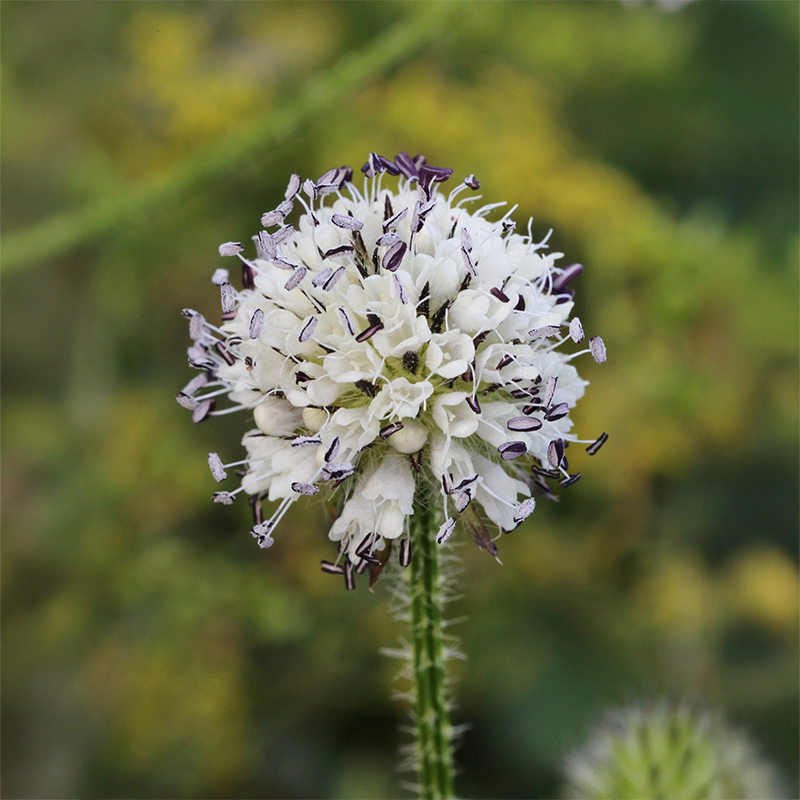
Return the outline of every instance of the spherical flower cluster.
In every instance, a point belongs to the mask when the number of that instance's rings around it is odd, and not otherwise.
[[[208,459],[214,477],[222,482],[229,467],[243,467],[240,487],[214,495],[216,501],[229,504],[240,491],[250,495],[255,519],[253,534],[262,547],[272,546],[275,526],[298,498],[330,488],[340,510],[329,537],[340,543],[338,563],[322,562],[325,571],[344,574],[348,588],[354,585],[353,572],[379,569],[386,560],[386,544],[398,538],[401,564],[409,563],[408,522],[419,486],[434,487],[444,514],[437,540],[443,544],[461,516],[484,548],[497,555],[485,518],[501,531],[510,531],[534,510],[536,492],[552,498],[550,481],[569,486],[580,476],[569,472],[566,446],[577,441],[569,414],[586,387],[571,361],[586,352],[602,363],[606,349],[598,336],[584,349],[569,353],[562,346],[585,339],[568,284],[582,269],[580,265],[556,266],[560,253],[547,253],[547,242],[516,233],[510,211],[494,222],[488,217],[502,202],[467,211],[480,184],[472,175],[446,195],[439,189],[454,171],[428,165],[424,157],[400,153],[393,161],[373,153],[363,168],[365,185],[359,192],[349,168],[332,169],[315,182],[292,175],[282,204],[261,216],[262,229],[254,238],[255,258],[245,257],[242,243],[221,244],[219,253],[241,261],[242,290],[234,289],[226,269],[217,269],[212,280],[221,289],[222,321],[218,326],[188,308],[190,334],[189,363],[201,372],[177,397],[197,421],[236,410],[252,411],[255,427],[243,437],[247,459],[227,465],[213,452]],[[593,455],[606,439],[605,433],[586,448]],[[233,405],[217,410],[215,401],[226,395]],[[263,503],[278,503],[267,520],[262,510]],[[302,212],[294,223],[287,221],[297,206]]]

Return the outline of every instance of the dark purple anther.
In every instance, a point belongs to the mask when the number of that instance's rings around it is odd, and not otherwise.
[[[219,255],[223,257],[228,257],[238,255],[244,249],[242,243],[238,242],[227,242],[219,245]]]
[[[264,320],[264,313],[262,309],[258,308],[253,314],[251,318],[249,330],[249,337],[252,339],[258,339],[263,328]]]
[[[317,446],[322,444],[321,438],[318,436],[298,436],[291,441],[291,447]]]
[[[564,441],[561,439],[557,439],[551,441],[548,447],[548,463],[555,469],[560,465],[564,457]]]
[[[378,538],[378,534],[373,532],[367,535],[358,546],[354,553],[360,558],[364,558],[370,549],[376,542]]]
[[[557,376],[551,376],[547,384],[543,401],[544,406],[549,406],[554,396],[558,380]]]
[[[277,256],[272,259],[272,263],[278,268],[282,270],[292,272],[297,269],[299,265],[296,264],[281,256]]]
[[[417,167],[407,152],[403,151],[396,156],[394,160],[399,170],[407,179],[414,180],[418,179],[419,175]]]
[[[301,330],[298,338],[300,342],[305,342],[311,337],[318,323],[318,318],[315,316],[311,316]]]
[[[389,248],[402,241],[400,236],[394,232],[386,232],[376,240],[376,247],[385,247]]]
[[[352,336],[354,333],[354,327],[351,319],[347,311],[344,307],[339,307],[338,312],[342,321],[344,327]]]
[[[325,467],[325,471],[332,479],[339,480],[348,477],[354,473],[355,469],[350,463],[340,463],[332,462]]]
[[[468,506],[472,498],[471,493],[467,490],[453,489],[450,494],[458,513],[462,513]]]
[[[554,421],[565,417],[569,412],[569,407],[566,402],[562,402],[548,409],[545,413],[545,418],[549,421]]]
[[[402,304],[408,304],[408,297],[402,282],[398,275],[394,273],[393,277],[396,285],[398,289],[399,297]]]
[[[481,408],[477,398],[472,396],[468,396],[465,401],[472,411],[477,414],[481,414]]]
[[[387,172],[388,175],[396,176],[400,174],[400,169],[394,162],[383,156],[378,155],[377,157],[379,161],[381,170]]]
[[[226,283],[221,284],[220,288],[222,313],[228,313],[234,311],[235,305],[235,297],[236,293],[231,284],[226,282]]]
[[[206,320],[200,313],[192,312],[189,318],[189,335],[191,340],[196,342],[203,338],[205,331]]]
[[[274,258],[277,254],[277,252],[274,240],[267,231],[260,231],[253,239],[256,246],[257,257],[268,260]],[[239,257],[243,264],[247,263],[245,259],[240,255]]]
[[[556,325],[547,325],[532,329],[527,333],[533,338],[549,338],[558,335],[560,331],[560,327]]]
[[[348,253],[353,252],[354,248],[353,245],[344,244],[328,250],[324,252],[324,257],[329,258]]]
[[[338,227],[348,230],[360,231],[363,227],[363,223],[355,218],[348,215],[337,214],[333,214],[331,219],[332,223]]]
[[[279,229],[271,238],[274,245],[280,244],[292,235],[295,231],[294,226],[290,224]]]
[[[380,437],[384,440],[388,438],[395,433],[403,429],[403,424],[400,422],[396,422],[386,426],[381,429],[379,433]]]
[[[473,173],[464,179],[464,184],[465,183],[467,187],[473,190],[478,190],[480,187],[480,183],[477,179]]]
[[[420,182],[426,181],[443,182],[447,181],[453,173],[453,169],[448,168],[436,167],[425,164],[419,169],[420,177]]]
[[[214,349],[227,364],[231,366],[236,362],[236,358],[231,354],[222,342],[215,342]]]
[[[224,469],[222,462],[219,456],[216,452],[213,452],[208,454],[208,462],[212,475],[217,482],[221,482],[227,478],[227,474]]]
[[[400,550],[399,559],[401,567],[407,567],[411,561],[411,549],[410,540],[407,538],[402,538],[400,545]]]
[[[331,275],[333,271],[331,267],[325,267],[313,276],[311,282],[313,287],[318,287],[325,283]]]
[[[440,527],[436,539],[437,544],[442,545],[450,536],[455,528],[456,520],[452,518],[448,518]]]
[[[277,209],[264,213],[261,218],[261,223],[262,227],[267,228],[278,224],[283,221],[285,214],[281,213],[281,210]]]
[[[596,454],[607,440],[608,438],[608,434],[604,432],[596,440],[586,448],[586,451],[590,456]]]
[[[407,246],[405,242],[401,241],[395,244],[387,251],[382,260],[382,266],[389,271],[394,272],[399,268],[407,250]]]
[[[299,193],[302,183],[300,176],[296,174],[293,174],[290,179],[289,183],[285,192],[285,199],[292,199]]]
[[[338,177],[339,170],[336,168],[332,168],[322,175],[316,182],[316,186],[325,185],[329,185],[335,182]]]
[[[603,341],[598,335],[590,339],[589,345],[592,356],[598,364],[604,363],[607,359],[606,348]]]
[[[189,381],[189,383],[182,389],[182,394],[192,396],[201,388],[209,382],[209,377],[207,373],[201,373]]]
[[[501,290],[497,288],[490,289],[490,293],[499,300],[504,303],[510,302],[510,298]]]
[[[375,175],[375,171],[372,166],[371,159],[364,163],[361,167],[361,172],[368,178],[373,178]]]
[[[470,273],[474,276],[477,276],[478,272],[475,263],[474,263],[470,253],[462,247],[461,250],[462,256],[465,264]]]
[[[341,266],[334,271],[328,278],[324,283],[322,287],[324,291],[331,291],[345,273],[345,267]]]
[[[583,271],[583,265],[575,263],[563,269],[564,270],[553,279],[552,288],[553,293],[559,292],[575,277]]]
[[[292,490],[297,493],[310,496],[318,493],[319,489],[318,487],[312,484],[303,482],[293,482],[291,485]]]
[[[200,402],[192,412],[192,421],[195,423],[199,423],[204,421],[209,417],[215,406],[215,399],[213,398]]]
[[[535,506],[535,498],[528,498],[521,503],[520,503],[515,512],[513,519],[515,523],[520,523],[533,513]]]
[[[301,283],[307,272],[306,267],[300,265],[294,272],[290,278],[285,282],[284,288],[286,291],[290,291],[296,288]]]
[[[509,355],[505,355],[498,363],[495,369],[499,371],[509,364],[513,362],[513,357]]]
[[[335,458],[339,451],[340,447],[340,442],[339,437],[335,437],[332,441],[325,454],[324,459],[326,463],[331,462]]]
[[[569,332],[570,336],[575,343],[580,342],[584,337],[584,331],[580,319],[576,316],[571,321],[569,327]]]
[[[411,231],[415,233],[420,231],[427,215],[432,210],[435,205],[435,198],[426,202],[418,201],[416,202],[411,223]]]
[[[360,343],[368,340],[378,332],[384,328],[383,322],[377,322],[366,329],[360,333],[356,337],[356,341]]]
[[[512,460],[524,456],[527,452],[527,447],[525,443],[521,441],[512,441],[501,444],[497,449],[501,456],[505,460]]]
[[[408,212],[408,207],[405,207],[392,216],[385,220],[383,224],[383,228],[384,232],[394,231],[398,224]]]
[[[533,418],[525,416],[511,418],[507,423],[508,430],[515,431],[532,431],[540,429],[542,426],[542,422],[537,418]]]

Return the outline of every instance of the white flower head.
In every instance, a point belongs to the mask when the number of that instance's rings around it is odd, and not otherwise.
[[[331,169],[315,182],[293,174],[281,205],[261,216],[263,228],[253,237],[255,257],[246,257],[244,244],[227,241],[218,252],[242,262],[242,289],[235,289],[226,270],[217,269],[212,277],[220,292],[222,319],[218,326],[186,308],[192,342],[188,363],[201,372],[177,396],[196,421],[238,410],[251,413],[256,427],[242,439],[248,458],[227,465],[214,453],[209,462],[216,480],[225,480],[227,467],[243,466],[241,486],[213,498],[227,505],[242,491],[250,495],[255,517],[253,535],[262,547],[272,546],[275,527],[297,498],[328,490],[341,509],[329,536],[341,544],[338,563],[323,562],[323,571],[344,575],[348,589],[355,585],[354,574],[370,569],[373,581],[387,560],[390,540],[401,539],[400,562],[408,564],[408,524],[419,483],[438,488],[447,539],[463,513],[480,546],[497,554],[483,517],[501,532],[511,530],[534,511],[534,493],[552,498],[551,481],[570,486],[580,475],[570,473],[565,448],[581,441],[592,456],[606,440],[606,433],[591,443],[576,438],[569,415],[586,387],[571,361],[588,352],[599,364],[607,358],[603,341],[595,335],[583,351],[566,350],[584,338],[580,320],[572,315],[574,293],[568,285],[582,270],[581,265],[556,266],[562,254],[548,252],[547,241],[516,233],[509,213],[494,222],[488,217],[501,203],[467,211],[480,185],[472,174],[447,195],[439,188],[453,173],[401,152],[393,161],[373,153],[363,167],[364,189],[356,188],[351,168]],[[214,405],[224,396],[232,403],[222,410]],[[267,519],[262,505],[276,503]]]

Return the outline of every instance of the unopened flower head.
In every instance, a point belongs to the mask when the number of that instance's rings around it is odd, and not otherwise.
[[[565,797],[583,800],[640,800],[644,798],[706,798],[710,800],[766,800],[784,796],[779,776],[773,766],[763,758],[747,735],[731,726],[718,714],[686,702],[674,703],[663,701],[628,708],[608,713],[583,749],[572,755],[567,761]]]
[[[344,574],[347,587],[354,585],[353,571],[378,570],[385,562],[388,542],[400,539],[400,563],[408,561],[408,521],[419,482],[435,485],[444,520],[437,539],[445,542],[461,517],[483,547],[495,555],[492,531],[511,531],[534,510],[535,494],[552,498],[551,484],[571,485],[580,475],[568,472],[567,445],[583,441],[592,456],[606,439],[580,440],[573,434],[570,413],[586,387],[571,362],[583,353],[605,362],[605,346],[598,336],[580,350],[585,330],[573,311],[572,281],[583,267],[556,265],[562,254],[548,252],[547,241],[516,232],[511,210],[500,217],[498,202],[474,210],[479,183],[472,174],[448,193],[441,190],[454,171],[428,165],[424,157],[400,153],[393,161],[373,153],[363,167],[363,188],[357,188],[351,168],[331,169],[315,182],[292,175],[282,203],[261,217],[262,228],[249,248],[235,241],[220,245],[220,255],[235,258],[241,267],[241,289],[234,288],[226,269],[217,269],[212,280],[220,289],[222,320],[217,326],[188,308],[190,334],[189,363],[201,372],[177,397],[197,421],[238,410],[251,414],[256,427],[243,436],[246,459],[225,465],[216,453],[208,456],[213,477],[222,482],[232,466],[243,474],[239,488],[215,494],[217,502],[229,503],[242,491],[251,497],[255,520],[253,534],[262,547],[271,547],[277,523],[300,497],[330,491],[341,510],[329,533],[340,545],[337,563],[323,562],[324,571]],[[225,396],[231,403],[223,409],[215,404]]]

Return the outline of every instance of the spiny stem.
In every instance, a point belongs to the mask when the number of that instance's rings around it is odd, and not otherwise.
[[[420,792],[421,800],[446,800],[454,797],[452,748],[451,739],[452,731],[448,716],[446,691],[447,686],[442,617],[442,580],[440,568],[440,548],[435,539],[438,526],[438,514],[418,497],[411,520],[412,560],[408,571],[411,606],[412,642],[412,658],[416,719],[417,752]]]

